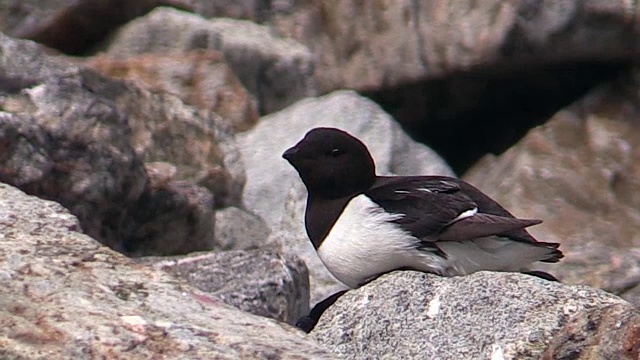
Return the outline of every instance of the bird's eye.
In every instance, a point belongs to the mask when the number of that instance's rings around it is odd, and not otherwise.
[[[345,152],[341,149],[337,148],[333,148],[325,153],[326,156],[329,157],[337,157],[343,154]]]

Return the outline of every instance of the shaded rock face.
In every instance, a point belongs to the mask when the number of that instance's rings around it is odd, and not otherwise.
[[[208,293],[230,305],[254,314],[269,317],[292,324],[309,312],[309,290],[308,273],[303,261],[295,257],[281,255],[274,251],[256,250],[252,251],[231,251],[214,254],[195,254],[181,259],[160,261],[152,266],[169,272],[199,289]]]
[[[312,77],[313,69],[312,55],[307,48],[289,39],[278,38],[272,35],[268,28],[246,21],[227,19],[218,19],[208,20],[196,15],[168,8],[158,8],[146,16],[131,22],[120,29],[110,42],[106,53],[113,57],[124,58],[145,53],[152,53],[157,55],[173,52],[182,53],[186,51],[198,49],[208,49],[222,52],[228,63],[247,90],[257,98],[260,113],[268,113],[279,110],[307,96],[312,96],[316,94],[314,81]]]
[[[491,196],[519,217],[544,219],[544,223],[531,229],[532,234],[543,241],[558,241],[564,244],[594,241],[616,246],[640,246],[640,137],[640,127],[636,120],[640,114],[640,99],[638,95],[640,77],[637,70],[618,80],[600,87],[578,102],[558,113],[544,125],[532,130],[522,141],[499,157],[487,157],[466,174],[464,178]]]
[[[579,319],[612,306],[618,306],[616,319],[636,318],[632,325],[619,333],[598,332],[599,342],[617,342],[617,335],[637,325],[638,309],[613,295],[587,287],[564,285],[521,274],[481,272],[461,277],[444,278],[416,272],[404,271],[385,275],[365,286],[348,292],[326,311],[311,334],[313,338],[342,358],[430,358],[453,359],[471,358],[478,359],[539,359],[557,334],[579,334],[580,330],[573,332],[564,327],[575,317]],[[597,341],[592,336],[586,342]]]
[[[308,339],[298,330],[274,320],[246,313],[224,304],[213,296],[188,285],[163,271],[139,264],[103,246],[78,231],[78,220],[58,204],[29,196],[8,185],[0,184],[0,308],[0,322],[3,326],[0,336],[0,358],[55,359],[95,357],[102,358],[153,358],[159,356],[180,359],[194,358],[227,359],[250,358],[333,358],[330,354]]]
[[[213,206],[239,205],[244,181],[244,170],[232,133],[219,124],[223,123],[215,113],[203,114],[185,105],[174,95],[153,93],[131,84],[105,78],[91,71],[45,55],[32,43],[14,40],[0,34],[0,73],[3,79],[0,89],[1,129],[0,180],[18,186],[31,194],[58,201],[77,215],[85,233],[114,248],[121,248],[121,240],[142,239],[148,244],[150,253],[171,253],[210,249],[214,231]],[[179,182],[169,185],[149,179],[144,164],[166,160],[174,165],[176,170],[170,180]],[[167,229],[166,217],[171,218],[171,230],[188,237],[176,241],[189,243],[186,249],[174,246],[164,252],[162,245],[170,234],[155,236],[147,228]]]

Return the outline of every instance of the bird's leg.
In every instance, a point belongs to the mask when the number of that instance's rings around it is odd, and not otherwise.
[[[308,315],[301,318],[296,322],[295,326],[302,330],[306,333],[309,333],[315,326],[324,312],[333,304],[345,293],[349,290],[342,290],[328,297],[315,305]]]

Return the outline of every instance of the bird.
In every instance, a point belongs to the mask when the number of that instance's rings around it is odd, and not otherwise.
[[[530,270],[535,262],[556,263],[564,256],[557,243],[537,241],[526,229],[543,221],[516,218],[494,200],[467,182],[453,177],[432,175],[414,176],[380,176],[376,174],[375,163],[366,145],[361,141],[343,130],[327,127],[312,128],[297,144],[281,154],[298,173],[307,190],[307,200],[304,219],[306,232],[320,259],[332,275],[350,288],[357,288],[386,273],[397,270],[413,270],[445,276],[462,276],[479,271],[521,272],[557,281],[551,274]]]

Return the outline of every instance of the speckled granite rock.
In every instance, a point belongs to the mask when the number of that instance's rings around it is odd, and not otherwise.
[[[586,310],[577,314],[556,334],[540,359],[543,360],[568,359],[577,360],[594,360],[598,359],[625,360],[636,360],[640,358],[640,311],[625,304],[617,304],[590,311]]]
[[[201,290],[211,294],[226,303],[253,314],[269,317],[292,324],[309,312],[309,283],[307,270],[303,261],[293,256],[283,256],[274,251],[264,250],[243,251],[239,250],[216,253],[196,254],[169,260],[161,259],[152,266],[169,272]]]
[[[636,311],[632,305],[615,296],[596,289],[582,286],[567,286],[523,274],[482,272],[460,277],[447,278],[411,271],[401,271],[385,275],[365,286],[348,292],[326,311],[311,334],[317,341],[343,358],[352,359],[375,358],[502,359],[539,359],[553,337],[576,315],[583,316],[611,305],[620,305],[631,311]],[[616,342],[616,334],[603,333],[601,338]]]
[[[330,354],[292,327],[266,318],[249,314],[226,305],[212,296],[181,282],[166,272],[138,264],[78,232],[79,224],[76,218],[58,204],[29,196],[10,186],[0,183],[0,325],[0,357],[7,359],[129,358],[214,359],[267,358],[294,358],[305,359],[334,358]]]
[[[186,105],[175,95],[152,92],[134,84],[108,78],[67,60],[46,55],[42,49],[32,42],[13,39],[0,34],[0,136],[0,180],[18,187],[30,194],[57,201],[78,217],[85,233],[117,250],[122,242],[143,235],[153,249],[155,233],[141,228],[148,224],[155,228],[164,215],[172,219],[172,230],[185,235],[175,243],[188,241],[196,245],[182,249],[174,247],[167,253],[182,253],[195,249],[210,249],[213,222],[200,215],[208,211],[202,207],[239,205],[244,181],[244,168],[232,133],[215,113],[198,110]],[[157,186],[147,173],[144,164],[168,162],[176,169],[168,180],[189,182],[184,186]],[[206,196],[197,196],[199,185],[214,195],[215,202],[206,201]],[[148,207],[151,203],[162,204],[162,209],[153,208]],[[189,214],[196,214],[196,219],[190,219]],[[153,253],[163,253],[156,248]]]
[[[110,41],[107,52],[112,57],[123,58],[144,53],[164,54],[172,52],[183,53],[190,50],[199,49],[217,50],[223,53],[229,65],[248,91],[258,99],[260,113],[268,113],[279,110],[305,97],[316,95],[315,84],[312,78],[314,65],[312,55],[306,47],[294,41],[276,36],[266,27],[247,21],[220,18],[208,20],[194,14],[169,8],[157,8],[147,15],[131,22],[121,28]]]

